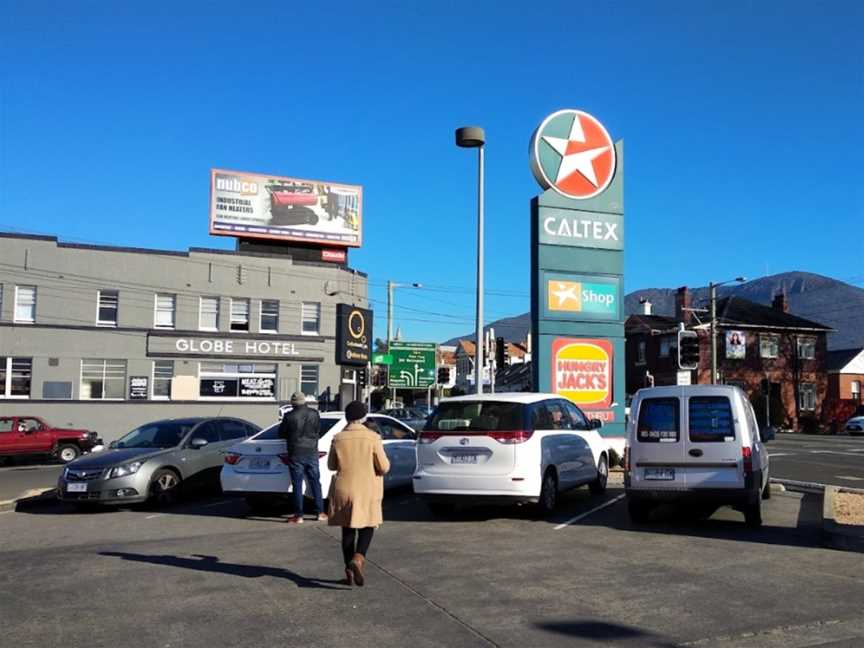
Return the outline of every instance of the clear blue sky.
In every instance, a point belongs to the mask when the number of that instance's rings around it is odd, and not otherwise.
[[[581,108],[600,118],[614,138],[626,140],[626,288],[694,286],[743,274],[751,278],[797,268],[863,283],[864,131],[864,2],[482,2],[257,3],[52,2],[0,0],[0,228],[60,235],[62,239],[175,249],[193,246],[232,247],[234,240],[207,235],[209,168],[220,167],[362,184],[365,189],[365,245],[350,255],[352,265],[369,273],[379,336],[383,331],[386,280],[419,281],[436,289],[398,292],[397,321],[408,339],[441,340],[472,329],[475,250],[475,156],[454,146],[454,127],[476,123],[487,129],[488,319],[528,310],[528,204],[538,189],[528,168],[527,139],[545,114],[564,107]]]

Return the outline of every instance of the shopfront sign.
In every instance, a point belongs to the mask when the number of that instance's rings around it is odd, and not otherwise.
[[[320,349],[310,348],[308,344],[302,344],[297,341],[260,338],[233,338],[166,335],[150,333],[147,340],[147,356],[180,357],[197,357],[212,358],[216,357],[279,360],[313,360],[322,361]]]
[[[149,398],[149,378],[146,376],[131,376],[129,379],[129,400],[144,400]]]
[[[336,357],[335,362],[342,365],[365,366],[369,363],[372,357],[373,312],[369,310],[346,304],[337,304],[336,342],[335,349]]]

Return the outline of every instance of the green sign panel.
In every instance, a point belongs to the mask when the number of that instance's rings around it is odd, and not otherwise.
[[[389,354],[376,353],[372,355],[372,364],[383,365],[392,365],[393,361],[393,356]]]
[[[395,388],[425,389],[434,386],[436,380],[435,372],[436,368],[437,344],[431,343],[394,342],[390,344],[389,351],[392,361],[388,376],[388,387]]]

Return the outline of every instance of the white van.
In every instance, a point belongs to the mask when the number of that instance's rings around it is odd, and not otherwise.
[[[625,449],[625,489],[631,518],[637,522],[645,521],[656,504],[663,501],[692,501],[730,505],[743,512],[748,526],[762,525],[762,500],[770,498],[769,459],[763,442],[773,439],[773,432],[769,430],[761,437],[753,408],[741,388],[727,385],[694,385],[647,388],[637,392],[632,402]]]
[[[444,399],[429,418],[417,441],[417,467],[414,477],[414,492],[427,502],[433,514],[446,514],[456,503],[475,504],[493,502],[536,503],[544,514],[554,510],[559,492],[588,484],[593,493],[601,493],[606,489],[609,467],[608,443],[596,432],[602,423],[598,420],[589,420],[577,406],[556,394],[516,393],[497,393]]]

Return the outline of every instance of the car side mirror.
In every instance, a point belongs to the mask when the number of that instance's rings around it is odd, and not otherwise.
[[[108,448],[111,449],[115,449],[118,447],[118,443],[117,441],[113,441],[108,444]]]
[[[198,450],[209,444],[207,440],[202,438],[196,437],[190,441],[189,447]]]
[[[603,421],[600,419],[590,419],[589,422],[589,429],[599,429],[603,427]]]

